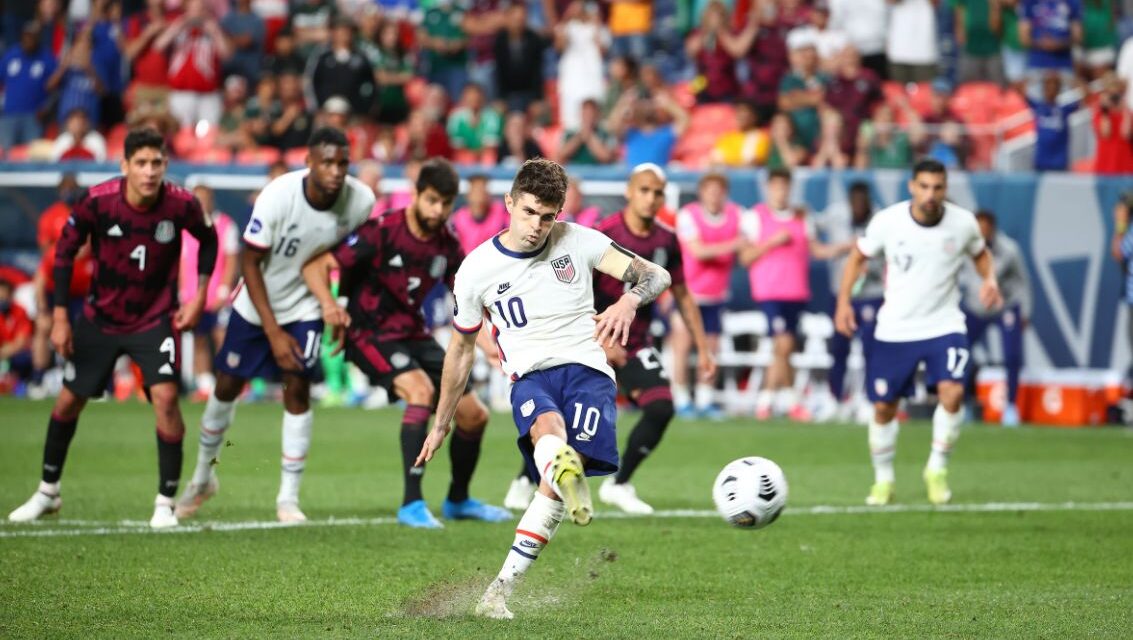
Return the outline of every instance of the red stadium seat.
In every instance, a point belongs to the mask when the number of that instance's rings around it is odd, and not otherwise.
[[[1089,157],[1080,159],[1074,162],[1071,170],[1075,173],[1083,173],[1090,174],[1094,173],[1095,165],[1095,157]]]
[[[246,165],[266,165],[278,161],[281,157],[281,152],[277,149],[269,147],[257,147],[257,148],[241,150],[236,156],[236,163]]]
[[[1000,87],[994,83],[972,82],[959,86],[950,102],[950,108],[956,113],[968,124],[987,124],[993,122],[999,107],[1002,93]]]
[[[179,129],[175,135],[172,142],[173,150],[174,154],[179,157],[189,157],[195,152],[198,146],[198,140],[193,127],[186,126]]]
[[[232,162],[233,154],[229,149],[220,147],[204,147],[196,149],[191,155],[187,157],[188,162],[203,164],[227,164]]]
[[[128,130],[126,124],[119,124],[111,128],[106,135],[107,155],[108,160],[121,160],[124,154],[124,143]]]
[[[563,131],[561,126],[553,125],[536,130],[536,139],[546,158],[557,158],[559,153],[563,138]]]
[[[298,167],[304,165],[306,162],[308,151],[306,147],[297,147],[286,151],[283,156],[285,163],[292,167]]]
[[[24,162],[28,160],[29,154],[29,145],[20,145],[10,148],[7,152],[6,156],[7,160],[15,162]]]

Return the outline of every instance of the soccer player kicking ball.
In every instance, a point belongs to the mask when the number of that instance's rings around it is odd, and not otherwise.
[[[502,366],[514,382],[511,397],[521,453],[541,477],[539,489],[517,527],[515,539],[502,568],[476,607],[477,614],[495,618],[513,618],[505,603],[517,580],[528,570],[567,515],[579,526],[590,523],[592,506],[585,475],[606,475],[617,470],[615,381],[601,344],[626,344],[637,308],[651,303],[671,282],[666,270],[621,248],[600,232],[571,223],[556,223],[568,185],[564,168],[548,160],[528,160],[518,172],[505,202],[511,219],[507,230],[471,252],[456,274],[454,294],[457,302],[454,324],[458,332],[447,346],[436,422],[416,462],[421,465],[431,459],[446,437],[473,364],[477,335],[486,309],[498,347]],[[595,316],[592,279],[594,269],[634,285],[613,305]]]
[[[57,244],[54,270],[55,292],[51,342],[65,360],[64,387],[53,407],[45,444],[42,480],[36,494],[8,516],[13,522],[29,522],[61,509],[60,480],[67,453],[80,415],[90,397],[102,394],[119,356],[126,353],[140,368],[155,413],[160,482],[150,527],[161,528],[177,526],[173,502],[181,474],[184,425],[178,402],[179,363],[178,358],[179,332],[194,327],[203,312],[208,282],[217,258],[217,237],[207,214],[190,191],[164,181],[167,159],[164,138],[155,130],[145,129],[127,134],[121,168],[124,175],[90,188],[76,205]],[[95,266],[91,288],[82,312],[72,329],[67,313],[72,264],[89,237]],[[198,240],[198,282],[195,295],[187,305],[176,309],[182,229]]]
[[[971,258],[981,279],[980,302],[990,310],[1002,304],[991,256],[973,213],[945,201],[947,184],[945,167],[935,160],[923,160],[915,165],[908,186],[913,199],[890,206],[874,215],[850,256],[840,286],[835,320],[838,331],[851,337],[857,325],[851,299],[854,286],[869,259],[884,254],[887,264],[883,303],[878,314],[874,344],[866,366],[867,393],[874,406],[874,416],[868,427],[870,451],[876,480],[866,501],[868,505],[888,505],[894,497],[894,467],[898,425],[895,418],[899,399],[912,391],[919,363],[925,363],[927,384],[936,385],[939,402],[934,414],[931,453],[923,475],[931,504],[949,503],[952,495],[947,483],[947,462],[961,425],[964,384],[969,355],[964,313],[960,309],[959,273],[965,261]]]
[[[319,302],[303,282],[301,269],[310,258],[332,247],[366,220],[376,200],[370,188],[349,175],[349,146],[346,135],[328,126],[313,132],[308,145],[307,168],[280,176],[268,184],[258,196],[243,238],[245,247],[240,259],[243,279],[233,304],[233,311],[222,346],[216,357],[216,385],[202,415],[199,454],[193,478],[177,504],[178,517],[189,517],[219,489],[214,467],[235,411],[235,401],[249,378],[282,378],[283,400],[281,483],[277,499],[277,516],[280,522],[301,522],[307,519],[299,507],[299,488],[311,439],[310,380],[319,362],[323,321]]]
[[[618,344],[606,349],[607,355],[617,374],[617,382],[624,392],[641,410],[641,416],[631,432],[621,464],[616,475],[603,481],[599,491],[599,499],[628,513],[644,515],[653,513],[653,507],[639,498],[630,479],[641,463],[657,447],[674,415],[674,404],[669,382],[658,351],[652,344],[649,327],[655,318],[651,304],[635,316],[625,348]],[[697,348],[699,373],[702,380],[712,380],[715,374],[715,363],[705,335],[699,308],[685,284],[680,245],[674,232],[656,223],[656,215],[664,204],[664,194],[667,178],[661,167],[651,163],[636,166],[631,173],[626,190],[627,205],[623,213],[605,218],[595,227],[616,243],[638,255],[646,256],[670,273],[672,295]],[[616,303],[624,293],[626,287],[620,279],[598,274],[595,279],[595,308],[604,309]]]
[[[414,464],[426,437],[427,424],[436,402],[435,389],[440,385],[445,352],[426,328],[421,309],[425,297],[441,281],[451,289],[456,272],[465,256],[458,241],[446,227],[459,187],[459,177],[447,161],[436,159],[425,162],[418,173],[413,199],[408,208],[386,212],[378,218],[366,222],[331,251],[312,260],[302,271],[309,288],[321,302],[325,321],[338,332],[348,325],[346,354],[371,380],[406,402],[400,434],[405,490],[397,520],[410,527],[438,528],[442,526],[425,505],[421,487],[424,468]],[[453,479],[442,512],[446,519],[473,519],[495,522],[511,519],[511,513],[469,497],[469,485],[480,455],[481,440],[490,414],[474,393],[467,389],[456,405],[457,432],[451,450]],[[348,314],[339,307],[329,288],[330,272],[340,268],[341,293],[349,298]]]

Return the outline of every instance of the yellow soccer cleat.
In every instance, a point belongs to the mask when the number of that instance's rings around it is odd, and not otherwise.
[[[554,485],[558,487],[564,500],[567,511],[574,523],[580,526],[584,526],[590,523],[593,511],[592,501],[582,462],[578,454],[572,447],[564,444],[556,454],[551,475]]]
[[[926,468],[923,475],[927,490],[929,502],[935,505],[942,505],[947,504],[951,501],[952,494],[947,483],[947,469],[933,470]]]
[[[892,503],[894,496],[894,482],[876,482],[871,488],[871,490],[865,501],[866,505],[871,506],[884,506]]]

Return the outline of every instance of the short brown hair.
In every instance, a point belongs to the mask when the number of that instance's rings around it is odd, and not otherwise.
[[[552,161],[540,158],[527,160],[516,174],[511,191],[512,198],[517,199],[524,193],[528,193],[536,197],[540,202],[561,207],[565,200],[565,196],[568,186],[568,177],[563,167]]]
[[[789,182],[792,182],[792,175],[790,170],[786,168],[776,168],[770,170],[768,174],[768,181],[775,179],[783,179]]]

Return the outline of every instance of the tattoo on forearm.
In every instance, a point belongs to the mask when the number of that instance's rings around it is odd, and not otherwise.
[[[635,284],[629,291],[638,295],[644,305],[651,303],[669,286],[671,278],[665,270],[639,257],[635,256],[626,271],[623,280]]]

